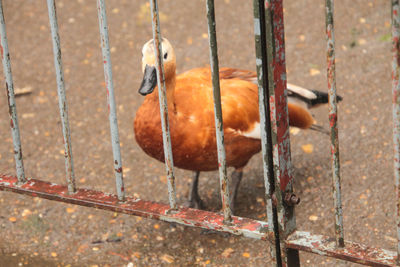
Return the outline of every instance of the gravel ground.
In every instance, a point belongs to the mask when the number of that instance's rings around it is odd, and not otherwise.
[[[266,242],[218,234],[204,234],[201,230],[109,212],[59,203],[2,192],[0,196],[0,247],[4,255],[0,257],[0,266],[79,266],[125,266],[132,261],[134,266],[175,265],[257,266],[270,264]],[[390,5],[389,1],[343,0],[336,2],[337,92],[344,97],[339,109],[341,164],[345,233],[346,239],[388,249],[395,250],[395,199],[392,170]],[[17,98],[26,176],[64,184],[64,157],[46,2],[27,0],[3,0],[15,87],[33,89],[33,94]],[[57,5],[72,133],[73,150],[78,186],[115,193],[113,168],[96,7],[94,1],[74,0],[57,0]],[[128,194],[148,200],[167,202],[166,178],[163,165],[144,154],[135,142],[132,124],[135,112],[143,99],[137,92],[141,79],[141,47],[152,36],[148,1],[108,0],[107,7],[113,68],[126,189]],[[304,131],[291,135],[293,164],[295,176],[295,190],[302,200],[296,211],[298,229],[334,236],[330,172],[329,137],[315,132]],[[288,80],[292,83],[319,90],[326,90],[324,15],[323,1],[299,0],[285,2],[285,26]],[[209,64],[205,1],[160,1],[161,31],[176,48],[178,72]],[[216,6],[220,65],[255,70],[252,4],[239,0],[220,0]],[[237,214],[251,218],[265,219],[261,157],[257,154],[247,166],[238,197]],[[0,173],[15,173],[11,138],[8,121],[6,96],[0,95]],[[217,172],[202,173],[199,190],[208,210],[220,211],[220,205]],[[300,252],[302,266],[356,266],[349,263]],[[176,169],[178,198],[182,204],[187,195],[190,172]],[[324,127],[328,127],[327,106],[314,110],[315,119]]]

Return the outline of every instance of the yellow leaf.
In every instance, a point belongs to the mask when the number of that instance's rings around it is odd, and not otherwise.
[[[15,217],[10,217],[9,220],[10,222],[14,222],[13,223],[17,221],[17,218]]]
[[[248,252],[244,252],[242,255],[243,257],[248,258],[250,257],[250,254]]]
[[[313,76],[319,75],[321,73],[320,70],[313,68],[312,67],[309,71],[310,75]]]
[[[171,255],[165,254],[161,257],[162,260],[168,263],[173,263],[174,261],[174,259]]]
[[[71,213],[75,212],[75,209],[73,208],[68,208],[66,209],[67,213]]]
[[[155,224],[154,227],[155,229],[159,229],[160,228],[159,224]]]
[[[51,252],[51,256],[53,257],[57,257],[57,253],[55,252]]]
[[[308,154],[311,154],[313,151],[313,145],[311,144],[305,144],[307,145],[302,145],[302,147],[301,147],[304,152]]]
[[[228,248],[224,250],[222,254],[222,256],[226,258],[230,256],[234,251],[232,248]]]
[[[309,220],[312,221],[317,221],[318,220],[318,216],[314,215],[310,215],[312,216],[309,216]]]

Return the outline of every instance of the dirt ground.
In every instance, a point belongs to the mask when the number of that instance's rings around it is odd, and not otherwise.
[[[137,266],[169,265],[174,266],[253,266],[270,265],[267,243],[229,235],[205,234],[200,230],[182,226],[2,192],[0,196],[0,266]],[[345,235],[346,239],[395,251],[395,198],[392,159],[390,1],[354,0],[336,1],[337,88],[344,99],[339,108],[340,143]],[[17,98],[26,176],[59,183],[65,183],[63,148],[50,32],[45,1],[21,0],[3,0],[15,88],[32,88],[33,94]],[[56,0],[59,21],[77,182],[79,186],[115,193],[105,89],[95,1],[75,0]],[[132,122],[136,111],[144,98],[137,93],[141,80],[141,47],[152,35],[148,1],[108,0],[107,7],[114,77],[126,190],[128,194],[144,199],[164,202],[168,200],[164,165],[145,155],[134,141]],[[298,229],[333,236],[334,229],[330,173],[329,137],[316,132],[302,131],[291,136],[293,166],[295,175],[295,190],[301,199],[296,215]],[[284,1],[288,81],[311,89],[326,90],[326,68],[323,0]],[[205,1],[160,1],[161,33],[170,40],[177,52],[177,72],[209,64]],[[222,0],[216,3],[218,39],[220,65],[255,70],[252,1]],[[257,154],[247,166],[238,196],[237,215],[265,220],[265,209],[261,157]],[[0,173],[15,174],[6,98],[3,92],[0,99]],[[208,210],[219,211],[220,203],[217,172],[201,173],[200,192]],[[302,266],[356,266],[350,263],[300,252]],[[187,195],[191,172],[176,170],[178,199],[182,204]],[[321,107],[313,111],[318,124],[328,127],[328,107]]]

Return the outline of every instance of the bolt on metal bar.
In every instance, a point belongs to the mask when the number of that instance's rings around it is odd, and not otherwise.
[[[19,183],[25,183],[26,181],[22,156],[22,152],[19,127],[16,106],[13,81],[11,67],[10,56],[8,47],[8,43],[6,34],[5,21],[4,17],[2,0],[0,0],[0,18],[1,52],[4,76],[5,76],[7,99],[9,108],[10,124],[12,135],[14,151],[14,157],[16,165],[16,171]]]
[[[114,160],[114,169],[116,180],[116,186],[118,198],[120,201],[124,201],[125,197],[124,185],[123,180],[123,172],[121,159],[120,144],[119,137],[117,116],[113,82],[112,75],[112,66],[111,61],[109,41],[108,32],[108,27],[106,15],[106,10],[104,0],[98,0],[97,3],[99,26],[101,37],[101,43],[103,59],[105,80],[106,87],[110,126],[112,147]]]
[[[64,141],[65,151],[65,160],[66,176],[68,188],[68,193],[74,193],[76,190],[74,168],[72,152],[72,146],[70,129],[69,124],[68,111],[68,107],[66,98],[66,94],[62,61],[61,52],[60,41],[58,29],[58,24],[57,20],[55,0],[47,0],[50,24],[52,37],[54,58],[55,69],[57,82],[58,91],[59,107],[62,125],[62,129]]]
[[[343,215],[341,197],[341,183],[340,172],[339,149],[338,129],[337,122],[337,107],[336,84],[335,59],[335,49],[334,26],[334,0],[326,0],[326,29],[327,51],[327,76],[329,100],[329,119],[330,125],[331,147],[332,180],[333,186],[332,185],[335,211],[335,230],[336,242],[338,247],[344,247],[343,219]]]
[[[229,185],[229,181],[227,175],[226,156],[224,142],[223,121],[221,103],[219,75],[218,50],[217,45],[216,28],[214,4],[214,0],[207,0],[206,4],[207,12],[208,31],[210,54],[210,63],[211,67],[213,91],[216,134],[218,157],[218,161],[221,193],[222,205],[225,221],[230,223],[232,214],[230,206]]]
[[[167,181],[169,197],[170,207],[173,211],[178,209],[176,201],[176,191],[174,169],[172,150],[171,139],[169,125],[168,107],[167,102],[166,92],[165,77],[162,53],[162,40],[159,19],[158,4],[158,0],[149,0],[150,4],[152,19],[153,40],[154,42],[156,63],[157,81],[159,97],[160,109],[163,137],[163,142],[165,163],[167,175]]]
[[[396,202],[397,214],[396,218],[397,234],[397,264],[400,264],[400,81],[400,66],[399,61],[400,63],[400,0],[391,0],[392,10],[392,51],[393,55],[392,68],[392,98],[393,104],[392,108],[393,116],[393,133],[394,155],[394,168],[395,184],[397,201]]]
[[[266,36],[265,21],[264,0],[253,0],[254,16],[254,32],[255,36],[256,58],[257,77],[258,87],[258,94],[260,118],[261,139],[264,177],[265,190],[266,208],[268,224],[268,231],[271,236],[275,237],[273,244],[271,244],[270,249],[271,257],[276,264],[281,261],[280,256],[279,233],[278,225],[276,219],[276,210],[273,206],[272,197],[274,190],[274,179],[272,153],[271,127],[271,123],[269,115],[269,99],[268,60],[266,50]]]

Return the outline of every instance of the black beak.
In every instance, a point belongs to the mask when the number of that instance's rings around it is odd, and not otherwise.
[[[156,69],[154,66],[150,66],[146,65],[143,78],[142,83],[140,87],[138,92],[142,95],[144,96],[153,92],[154,89],[157,84],[157,78]]]

